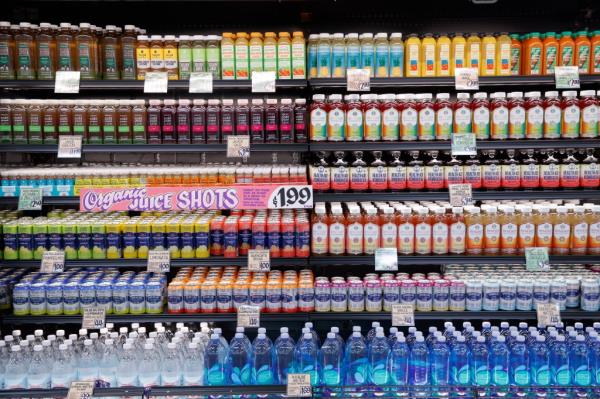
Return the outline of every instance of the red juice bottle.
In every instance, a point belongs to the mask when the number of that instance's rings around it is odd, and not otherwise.
[[[191,115],[190,100],[186,99],[180,99],[179,102],[176,113],[177,139],[177,144],[190,144],[191,142],[190,129],[191,131]]]
[[[581,122],[580,137],[585,138],[598,138],[598,112],[598,101],[595,95],[596,94],[594,90],[582,90],[580,93],[580,99],[579,104],[581,111]]]
[[[504,140],[508,139],[509,121],[509,115],[505,92],[495,92],[490,94],[491,102],[490,101],[491,122],[490,136],[492,140]]]
[[[175,100],[169,99],[164,99],[164,105],[161,110],[161,119],[162,141],[163,144],[174,144],[177,142],[176,137],[176,131],[175,127],[176,123],[175,117],[176,113]]]
[[[488,140],[490,137],[490,104],[487,98],[487,93],[482,92],[478,92],[474,94],[472,103],[473,133],[475,133],[477,140]]]
[[[586,158],[582,162],[580,169],[580,175],[581,177],[580,182],[580,186],[585,189],[596,189],[600,184],[600,169],[598,163],[598,159],[594,155],[594,149],[586,149]]]
[[[208,106],[206,110],[206,127],[207,137],[206,141],[208,144],[219,143],[221,142],[221,131],[220,127],[221,115],[220,100],[216,99],[208,99]]]
[[[363,151],[354,151],[353,156],[355,157],[355,161],[352,162],[350,170],[350,189],[354,192],[358,192],[367,191],[369,183],[368,174],[368,170],[366,162],[362,159],[363,157]]]
[[[250,117],[251,143],[264,143],[265,141],[264,111],[263,100],[261,99],[252,99],[252,104],[250,108]]]
[[[221,108],[220,121],[221,139],[225,144],[229,135],[234,135],[235,115],[235,111],[233,101],[232,99],[223,99]]]
[[[464,183],[467,183],[471,185],[473,189],[480,189],[482,186],[482,167],[477,155],[470,155],[468,160],[467,158],[464,169]]]
[[[525,129],[526,131],[526,116],[522,92],[511,92],[506,96],[508,97],[509,123],[509,139],[524,139],[526,136]]]
[[[305,143],[308,141],[307,124],[307,114],[306,99],[302,98],[294,99],[294,107],[293,111],[294,115],[294,124],[295,142],[300,143]]]
[[[500,161],[494,157],[496,157],[496,150],[489,150],[487,154],[488,159],[485,160],[482,169],[482,187],[489,190],[498,190],[501,186],[501,170]]]
[[[382,122],[382,141],[399,141],[400,117],[400,113],[398,109],[398,103],[396,103],[394,94],[386,94],[381,96],[384,102],[381,104]]]
[[[453,128],[453,116],[452,105],[449,99],[449,93],[438,93],[436,96],[436,100],[434,106],[435,114],[436,140],[450,140],[451,135]]]
[[[434,140],[436,136],[435,129],[435,115],[434,106],[432,100],[432,93],[421,93],[416,96],[417,100],[418,122],[418,139],[424,141],[429,141]]]
[[[418,138],[418,113],[416,104],[414,98],[415,98],[414,94],[401,94],[397,96],[400,101],[399,108],[401,112],[400,139],[402,141],[416,141]]]
[[[557,139],[561,137],[562,133],[562,125],[561,118],[562,120],[561,102],[558,96],[559,96],[558,91],[546,91],[544,94],[544,99],[543,103],[544,113],[543,135],[544,139]]]
[[[325,95],[321,94],[316,94],[311,98],[313,100],[309,106],[310,120],[310,141],[327,141],[327,105],[325,101]]]
[[[346,114],[345,118],[346,120],[346,130],[345,141],[364,141],[364,127],[362,103],[361,103],[359,94],[349,94],[344,97],[346,102],[345,106]]]
[[[348,162],[344,160],[345,153],[342,151],[336,151],[334,155],[336,159],[331,168],[331,187],[334,192],[347,192],[350,187],[350,179],[348,167]]]
[[[472,124],[472,115],[470,97],[469,93],[459,92],[461,93],[457,93],[457,101],[453,104],[454,114],[454,133],[470,133],[473,131]]]
[[[265,116],[265,143],[279,143],[279,108],[277,103],[277,99],[266,99]]]
[[[148,137],[148,144],[162,144],[161,119],[161,100],[157,99],[149,99],[149,106],[147,110],[147,119],[148,127],[147,125]]]
[[[538,161],[534,157],[534,150],[529,148],[526,152],[527,158],[523,159],[521,163],[520,169],[521,181],[521,187],[524,189],[534,189],[540,187],[540,167]]]
[[[365,100],[363,107],[364,113],[364,120],[365,126],[364,133],[366,141],[380,141],[382,137],[382,122],[380,106],[378,100],[378,96],[374,94],[365,94],[360,97]]]
[[[506,158],[503,162],[501,168],[502,172],[501,183],[502,188],[507,189],[516,189],[520,188],[521,184],[521,175],[520,166],[515,158],[515,149],[510,149],[506,151]]]
[[[346,134],[345,105],[342,101],[342,95],[336,94],[329,95],[329,101],[327,111],[327,141],[344,141]]]
[[[547,153],[547,157],[542,162],[540,169],[540,186],[544,189],[552,189],[560,187],[560,168],[558,160],[554,156],[554,151],[550,149]]]
[[[310,223],[306,214],[296,214],[295,219],[295,257],[308,257],[310,253]]]
[[[191,110],[191,140],[192,144],[202,144],[206,143],[206,100],[202,99],[193,99],[193,106]]]
[[[425,189],[425,169],[423,165],[423,161],[419,159],[419,151],[410,151],[410,155],[412,159],[408,164],[406,173],[407,177],[407,186],[408,190],[413,191],[419,191]]]
[[[525,101],[524,106],[526,114],[526,139],[540,139],[543,137],[544,113],[543,102],[541,98],[541,92],[537,91],[525,92]]]
[[[250,110],[249,103],[247,99],[238,99],[237,104],[235,110],[235,135],[250,135]]]
[[[294,143],[294,107],[292,104],[292,100],[287,98],[282,98],[279,109],[279,121],[280,143]]]
[[[443,189],[444,185],[444,171],[443,162],[438,159],[439,151],[432,151],[428,154],[431,158],[427,163],[425,170],[425,187],[427,190],[436,191]]]
[[[294,217],[291,215],[284,215],[281,220],[281,257],[294,257],[296,253],[295,242],[295,230]]]
[[[581,113],[579,101],[577,98],[577,91],[562,91],[562,99],[561,103],[562,115],[562,138],[578,138],[580,134],[580,115]]]

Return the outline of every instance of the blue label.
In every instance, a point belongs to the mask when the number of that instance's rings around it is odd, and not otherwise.
[[[467,293],[466,296],[467,300],[472,301],[478,301],[482,299],[482,294],[480,293]]]
[[[235,232],[228,232],[224,234],[224,240],[223,238],[225,248],[234,249],[238,247],[238,240],[237,233]]]
[[[108,233],[107,236],[107,246],[109,247],[113,247],[120,248],[121,246],[121,242],[120,235],[116,233]]]
[[[152,248],[156,248],[160,247],[165,248],[166,246],[165,234],[163,233],[151,233],[151,244]]]
[[[144,232],[141,232],[137,234],[138,247],[150,247],[150,236],[148,233]]]
[[[217,300],[216,295],[208,295],[202,294],[201,297],[201,302],[204,304],[214,304],[216,301]]]
[[[264,295],[258,294],[254,294],[249,296],[250,303],[260,305],[266,301],[266,296]]]
[[[360,47],[356,45],[349,45],[346,49],[346,55],[347,53],[346,59],[347,67],[351,69],[356,69],[360,68],[361,64],[360,53]]]
[[[200,302],[200,298],[199,295],[184,295],[183,299],[186,304],[195,304]],[[170,300],[169,300],[170,302],[172,301]]]
[[[76,238],[75,234],[72,234],[68,233],[70,234],[65,234],[63,235],[63,239],[64,247],[67,248],[76,248]]]
[[[171,304],[178,304],[182,302],[183,302],[183,296],[179,295],[169,295],[168,298],[168,303]]]
[[[211,230],[210,233],[210,239],[211,245],[213,244],[217,244],[223,246],[224,240],[224,231],[222,230]]]
[[[266,234],[263,232],[254,232],[252,236],[252,248],[260,247],[265,248],[267,247],[266,242]]]
[[[290,232],[288,231],[283,233],[281,239],[283,249],[284,248],[294,248],[295,244],[295,236],[294,232]]]
[[[240,246],[242,246],[246,245],[247,247],[251,246],[252,242],[252,231],[249,229],[242,229],[244,230],[240,230],[238,234]]]
[[[267,236],[267,244],[268,248],[276,247],[277,248],[281,248],[281,233],[279,232],[269,232]]]
[[[162,297],[158,295],[149,295],[151,296],[146,296],[146,300],[147,304],[158,304],[162,302]]]
[[[18,238],[19,246],[20,248],[24,248],[32,250],[33,248],[33,239],[31,235],[29,234],[19,234]]]
[[[39,233],[41,234],[36,234],[34,238],[35,246],[37,248],[46,248],[47,250],[48,239],[47,235],[43,233]]]
[[[180,248],[181,244],[180,246],[179,234],[177,233],[168,233],[167,236],[166,241],[167,239],[167,247],[175,247]]]
[[[123,246],[126,247],[136,247],[136,240],[135,233],[130,232],[126,232],[123,236]]]
[[[196,245],[197,248],[205,247],[208,248],[209,244],[209,233],[205,232],[197,232],[199,233],[195,233],[195,237]]]
[[[194,248],[195,247],[194,242],[194,238],[193,233],[187,232],[181,234],[181,243],[182,247],[190,247]]]
[[[106,248],[105,235],[101,233],[97,233],[92,235],[93,246],[101,249],[105,249]]]
[[[17,243],[17,239],[16,235],[12,234],[5,234],[4,237],[4,246],[7,248],[12,249],[16,251],[18,247]]]

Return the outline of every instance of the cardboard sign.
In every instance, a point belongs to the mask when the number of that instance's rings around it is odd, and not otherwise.
[[[450,202],[453,207],[461,207],[471,205],[473,204],[472,188],[471,184],[466,183],[464,184],[449,184],[449,192]]]
[[[546,247],[530,247],[525,248],[526,266],[527,271],[549,271],[550,267],[548,248]]]
[[[83,308],[83,314],[82,329],[100,329],[105,327],[106,310],[104,307],[91,306]]]
[[[264,72],[256,71],[252,71],[252,77],[251,75],[252,83],[252,93],[274,93],[276,90],[276,78],[275,71],[262,71]]]
[[[291,373],[287,375],[287,384],[286,395],[289,397],[312,397],[312,391],[310,374],[306,373]]]
[[[456,133],[451,135],[451,152],[453,156],[464,155],[477,155],[476,136],[474,133]]]
[[[81,158],[82,150],[82,141],[83,137],[80,135],[59,135],[59,143],[57,157],[60,158]]]
[[[397,248],[377,248],[375,251],[375,271],[398,271],[398,259]]]
[[[24,187],[20,189],[20,193],[18,203],[18,210],[42,210],[43,192],[42,188],[28,188]]]
[[[250,155],[250,135],[241,135],[239,136],[227,136],[227,158],[242,158],[247,159]]]
[[[392,304],[392,326],[414,326],[415,322],[414,313],[414,308],[412,304]]]
[[[157,273],[168,273],[170,270],[170,252],[167,250],[148,250],[148,256],[147,271]]]
[[[270,251],[267,249],[263,250],[257,249],[248,249],[248,270],[255,272],[266,272],[270,271]]]
[[[578,66],[555,66],[555,80],[557,89],[580,89],[580,82],[579,71]]]
[[[65,255],[64,251],[45,251],[42,256],[40,272],[45,273],[61,273],[64,271],[65,259]]]
[[[258,328],[260,325],[260,309],[258,306],[248,305],[242,305],[238,307],[237,316],[237,326],[241,327],[250,328]]]

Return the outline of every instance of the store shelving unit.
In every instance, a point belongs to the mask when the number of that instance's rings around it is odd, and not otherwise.
[[[192,153],[209,152],[214,153],[218,152],[223,153],[227,150],[227,146],[224,142],[223,144],[96,144],[82,144],[82,153]],[[58,150],[58,145],[50,144],[42,144],[38,145],[32,144],[27,145],[23,144],[8,144],[6,145],[0,145],[0,153],[39,153],[56,154]],[[282,144],[276,143],[262,143],[260,144],[251,144],[250,152],[305,152],[309,150],[309,144],[299,143]]]

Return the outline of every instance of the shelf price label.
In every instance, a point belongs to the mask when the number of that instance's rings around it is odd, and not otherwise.
[[[42,210],[43,192],[42,188],[27,188],[25,187],[20,189],[20,193],[18,203],[18,210]]]
[[[260,325],[260,309],[258,306],[248,305],[242,305],[238,307],[237,314],[237,327],[254,328],[258,328]]]
[[[415,322],[414,313],[414,309],[412,304],[392,304],[392,326],[414,326]]]
[[[367,69],[347,69],[346,73],[347,79],[347,91],[359,91],[366,92],[370,91],[370,71]]]
[[[93,306],[83,307],[83,314],[82,329],[100,329],[105,327],[106,309],[102,307]]]
[[[73,381],[70,385],[67,396],[67,399],[91,399],[93,394],[95,383],[94,381]]]
[[[189,80],[189,93],[213,93],[213,77],[211,72],[191,72]]]
[[[464,184],[449,184],[449,192],[450,202],[453,207],[462,207],[470,205],[473,203],[472,188],[471,184],[466,183]]]
[[[550,266],[548,248],[546,247],[525,247],[526,269],[529,271],[546,271],[550,270]]]
[[[60,158],[81,158],[82,150],[82,135],[59,135],[59,143],[57,157]]]
[[[287,375],[287,381],[286,396],[291,397],[312,397],[312,390],[310,374],[306,373],[291,373]]]
[[[80,71],[56,71],[54,93],[61,94],[74,94],[79,93],[80,85]]]
[[[247,159],[250,155],[250,139],[249,135],[242,135],[238,136],[227,136],[227,152],[226,156],[229,158],[240,158]]]
[[[580,82],[578,66],[555,66],[555,80],[557,89],[580,89]]]
[[[274,93],[276,90],[276,78],[275,71],[252,71],[251,80],[251,87],[253,93]]]
[[[451,150],[452,156],[465,155],[477,155],[476,136],[474,133],[452,133]]]
[[[144,93],[167,93],[168,89],[168,72],[146,72],[144,80]]]
[[[248,249],[248,270],[255,272],[266,272],[270,271],[270,251],[267,249],[263,250],[255,249]]]
[[[40,272],[45,273],[62,273],[64,270],[65,259],[65,255],[64,251],[45,251],[42,256]]]
[[[397,248],[377,248],[375,251],[375,271],[398,271],[398,261]]]
[[[455,90],[479,90],[479,74],[477,68],[455,68]]]
[[[157,273],[168,273],[170,270],[170,252],[167,250],[148,250],[148,256],[147,271]]]
[[[313,208],[313,192],[312,185],[294,185],[290,186],[286,185],[287,186],[282,186],[271,193],[268,202],[268,209],[290,209]]]
[[[536,303],[537,311],[537,315],[538,325],[545,327],[552,326],[556,326],[561,322],[560,309],[558,303]]]

